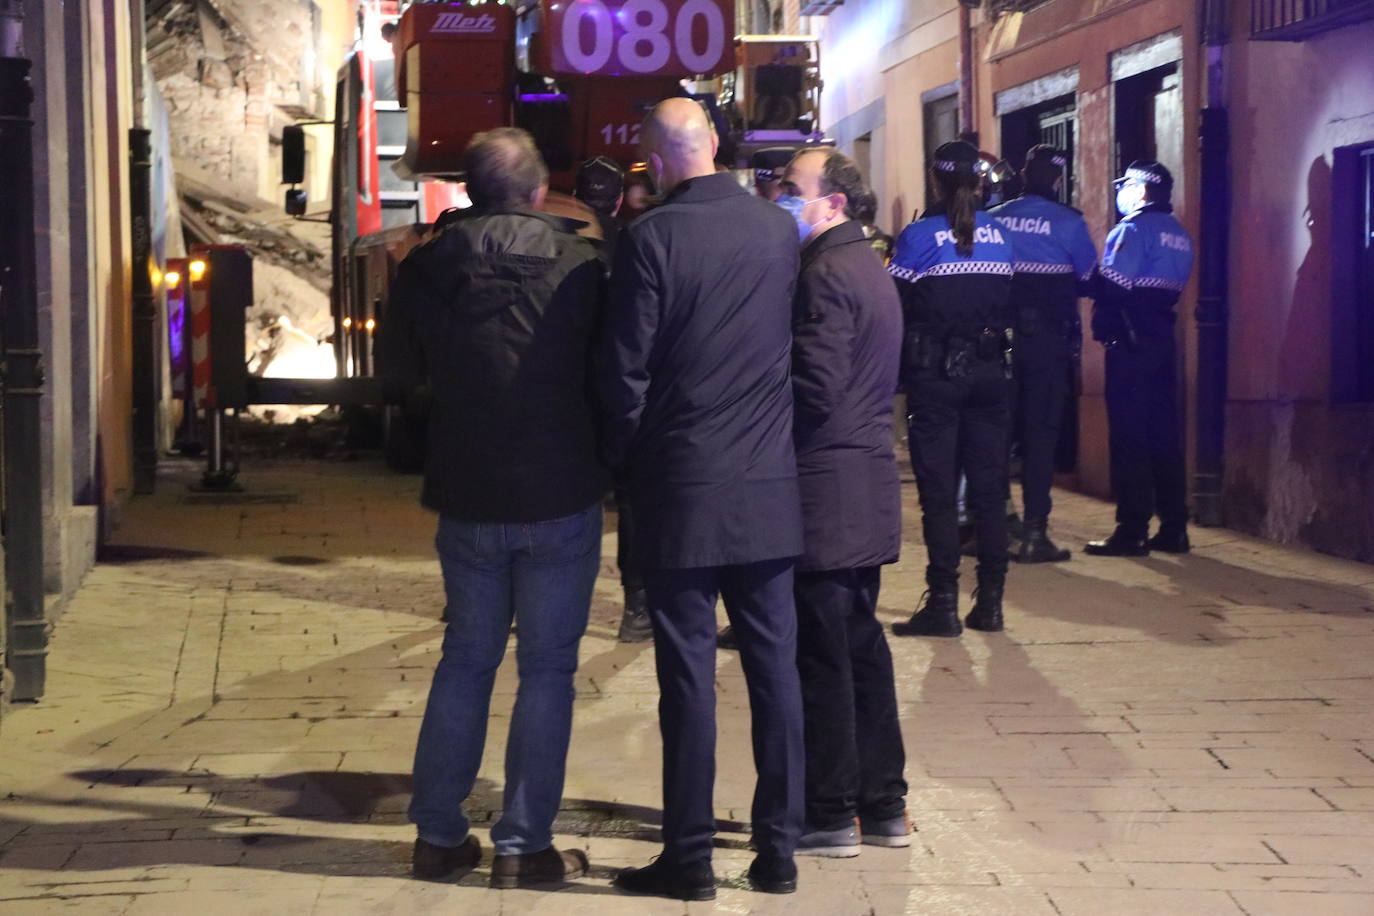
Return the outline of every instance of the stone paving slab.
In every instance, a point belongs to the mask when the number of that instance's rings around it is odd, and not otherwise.
[[[404,816],[414,741],[440,639],[441,584],[433,554],[433,519],[415,504],[419,481],[366,462],[267,462],[246,472],[249,494],[276,494],[290,501],[202,504],[182,499],[198,468],[171,464],[156,496],[136,500],[103,561],[92,573],[53,634],[47,698],[5,712],[0,775],[0,913],[9,914],[538,914],[1058,914],[1374,914],[1374,569],[1214,529],[1195,531],[1193,554],[1125,560],[1076,556],[1068,564],[1013,569],[1008,588],[1008,632],[937,641],[893,640],[916,837],[910,850],[866,849],[857,860],[803,860],[799,894],[772,898],[744,887],[751,788],[747,696],[736,656],[719,657],[718,900],[693,904],[618,895],[608,883],[617,868],[646,862],[657,850],[660,759],[652,646],[615,643],[620,597],[610,531],[577,681],[576,722],[557,842],[588,849],[593,874],[557,892],[493,891],[484,885],[490,861],[458,883],[421,883],[406,876],[413,833]],[[470,805],[481,840],[499,813],[503,743],[516,683],[509,665],[499,674],[483,771]],[[904,561],[886,571],[880,612],[886,621],[908,615],[920,597],[923,561],[914,489],[906,483]],[[1110,506],[1070,493],[1056,493],[1055,537],[1071,547],[1110,528]]]

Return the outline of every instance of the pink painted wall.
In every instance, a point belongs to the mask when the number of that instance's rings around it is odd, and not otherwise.
[[[1354,303],[1354,292],[1333,269],[1333,261],[1357,243],[1356,226],[1336,225],[1341,204],[1333,177],[1334,150],[1374,141],[1374,21],[1337,29],[1302,42],[1235,41],[1228,50],[1228,98],[1232,130],[1233,208],[1230,285],[1230,345],[1224,506],[1228,523],[1274,540],[1301,543],[1336,554],[1374,562],[1374,404],[1333,404],[1333,350],[1346,332],[1333,317],[1374,303]],[[1248,35],[1248,1],[1235,3],[1236,35]]]

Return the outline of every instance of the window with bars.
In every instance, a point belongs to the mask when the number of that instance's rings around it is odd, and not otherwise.
[[[1331,209],[1330,250],[1332,307],[1332,397],[1335,402],[1374,403],[1374,143],[1335,149],[1330,175]],[[1323,216],[1308,209],[1313,220]]]

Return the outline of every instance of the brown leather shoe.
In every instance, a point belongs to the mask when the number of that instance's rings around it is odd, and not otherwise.
[[[552,846],[542,851],[530,854],[498,855],[494,857],[490,882],[492,888],[505,889],[543,885],[556,885],[586,875],[589,865],[585,852],[579,849],[560,851]]]
[[[476,837],[469,835],[458,847],[439,846],[417,838],[413,854],[413,873],[416,878],[427,880],[440,880],[452,876],[460,878],[469,873],[477,866],[481,857],[480,845]]]

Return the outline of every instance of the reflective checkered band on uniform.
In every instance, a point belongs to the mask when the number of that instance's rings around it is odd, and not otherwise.
[[[961,261],[938,264],[921,273],[916,275],[915,279],[927,277],[979,274],[1010,276],[1013,272],[1011,264],[1004,262],[970,261]]]
[[[1022,262],[1013,263],[1013,268],[1016,273],[1041,274],[1070,274],[1074,272],[1071,264],[1054,264],[1038,262]]]
[[[1061,156],[1052,156],[1051,161],[1054,165],[1062,169],[1067,166],[1067,160]]]
[[[1138,169],[1128,168],[1125,174],[1127,178],[1153,184],[1157,184],[1162,183],[1162,178],[1153,173]]]
[[[1163,278],[1144,277],[1134,280],[1134,287],[1138,289],[1146,288],[1155,289],[1163,289],[1177,292],[1181,292],[1184,288],[1184,284],[1177,281]]]
[[[916,272],[908,268],[898,266],[895,263],[888,266],[888,271],[890,275],[896,278],[910,282],[914,282],[918,276]]]
[[[1130,290],[1133,284],[1130,278],[1123,274],[1107,266],[1101,266],[1100,271],[1104,278],[1120,287]]]
[[[960,163],[954,161],[944,160],[935,160],[932,164],[932,168],[941,171],[956,171],[960,168]]]
[[[1080,281],[1086,283],[1092,280],[1093,275],[1093,271],[1091,270],[1087,272],[1079,275],[1078,278]]]

